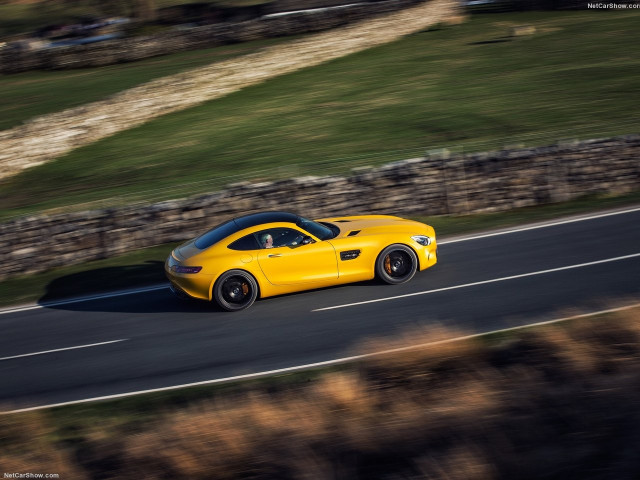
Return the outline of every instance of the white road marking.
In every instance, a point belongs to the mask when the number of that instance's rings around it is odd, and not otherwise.
[[[634,208],[584,216],[573,217],[562,220],[555,221],[518,227],[511,229],[503,230],[495,232],[489,232],[482,234],[473,235],[473,234],[438,242],[439,245],[449,244],[497,236],[538,229],[573,223],[629,213],[640,211],[640,207],[636,207]]]
[[[87,348],[104,345],[126,341],[129,339],[119,339],[115,340],[84,345],[68,347],[38,352],[24,354],[11,356],[7,357],[1,357],[0,361],[8,360],[26,357],[47,354],[57,352],[79,349]]]
[[[203,381],[165,387],[103,396],[13,410],[0,413],[0,415],[6,415],[79,404],[130,397],[144,394],[168,391],[197,386],[220,384],[242,380],[256,379],[279,374],[289,373],[322,367],[342,364],[388,354],[406,351],[476,338],[486,335],[514,331],[572,320],[633,309],[640,308],[640,302],[630,305],[587,313],[524,325],[474,334],[445,340],[385,350],[368,354],[357,355],[320,362],[248,374]]]
[[[590,262],[579,264],[565,266],[556,268],[538,271],[515,275],[487,280],[424,291],[382,298],[381,298],[346,304],[315,309],[311,312],[323,311],[381,302],[416,296],[424,295],[446,291],[506,281],[533,276],[580,268],[601,264],[630,259],[640,257],[640,253],[634,254],[611,258]]]
[[[119,291],[76,298],[40,304],[26,305],[8,308],[0,310],[0,315],[6,314],[46,308],[91,301],[112,298],[122,296],[131,295],[153,291],[167,289],[169,285],[167,284],[161,284],[142,288]]]
[[[601,218],[610,216],[619,215],[640,211],[640,207],[635,207],[629,209],[570,218],[563,220],[548,223],[528,225],[507,230],[494,232],[488,232],[481,234],[464,236],[447,240],[438,241],[438,244],[441,245],[485,238],[493,236],[502,235],[543,228]],[[82,297],[43,304],[32,304],[14,307],[10,307],[5,309],[0,309],[0,315],[58,306],[102,299],[114,298],[120,296],[142,293],[168,288],[168,284],[163,284],[142,288],[106,293],[92,296]]]

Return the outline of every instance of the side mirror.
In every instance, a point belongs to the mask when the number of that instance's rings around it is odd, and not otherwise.
[[[302,239],[301,244],[302,245],[307,245],[313,243],[315,243],[314,242],[313,238],[309,236],[306,236]]]

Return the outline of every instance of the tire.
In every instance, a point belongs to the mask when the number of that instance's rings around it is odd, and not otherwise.
[[[387,247],[380,253],[376,261],[375,271],[378,278],[384,282],[390,284],[399,284],[407,282],[415,275],[418,267],[418,262],[416,254],[410,247],[400,244],[395,244]]]
[[[214,285],[213,292],[214,299],[221,308],[228,311],[239,311],[250,307],[254,302],[258,295],[258,284],[252,275],[245,271],[241,270],[230,270],[221,275]]]

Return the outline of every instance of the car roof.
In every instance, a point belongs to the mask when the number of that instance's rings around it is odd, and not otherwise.
[[[209,247],[225,238],[242,230],[260,225],[277,222],[296,223],[300,220],[300,217],[294,214],[286,212],[263,212],[261,213],[251,214],[235,218],[219,225],[213,228],[195,239],[194,243],[197,248],[204,249]]]
[[[297,223],[300,218],[299,216],[288,212],[271,211],[269,212],[264,212],[246,215],[241,217],[234,218],[234,222],[238,226],[238,230],[252,227],[263,224],[277,222]]]

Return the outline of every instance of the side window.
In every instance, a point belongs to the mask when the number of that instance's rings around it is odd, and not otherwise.
[[[228,247],[229,249],[236,250],[246,251],[247,250],[256,250],[261,248],[255,238],[253,234],[249,234],[231,243]]]
[[[295,247],[301,244],[302,240],[305,236],[303,233],[297,230],[289,228],[271,228],[273,229],[264,230],[256,233],[255,235],[259,244],[259,248],[275,248],[284,246]]]

